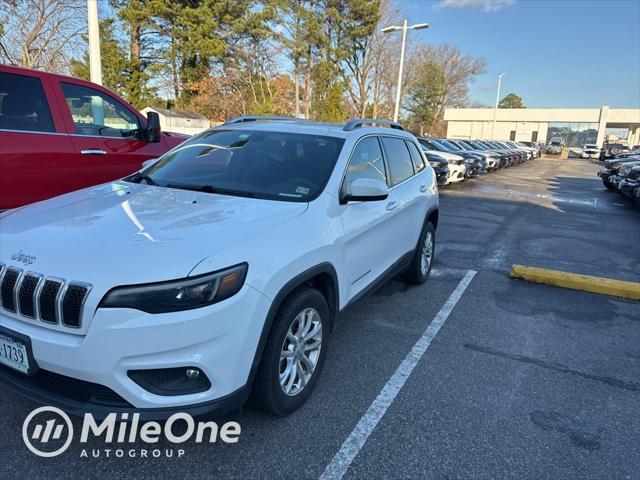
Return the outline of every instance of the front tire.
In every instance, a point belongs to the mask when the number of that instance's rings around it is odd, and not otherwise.
[[[257,406],[267,413],[278,416],[286,416],[298,409],[310,396],[318,380],[326,357],[330,324],[330,314],[328,305],[322,293],[315,288],[305,287],[297,290],[285,299],[274,320],[257,374],[253,393]]]
[[[426,222],[423,228],[415,251],[412,258],[411,263],[402,276],[407,283],[417,285],[425,283],[429,276],[433,263],[435,251],[435,226],[430,222]]]
[[[606,178],[602,178],[603,185],[608,189],[611,190],[615,189],[614,188],[613,184]]]

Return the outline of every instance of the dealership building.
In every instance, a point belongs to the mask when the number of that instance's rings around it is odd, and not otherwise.
[[[580,147],[585,144],[595,143],[600,147],[607,136],[614,135],[631,146],[640,144],[640,109],[615,109],[604,106],[598,109],[539,109],[535,108],[509,109],[498,109],[496,113],[495,131],[493,130],[494,108],[470,108],[446,109],[444,119],[447,123],[447,137],[463,139],[488,139],[543,142],[547,143],[553,138],[561,137],[566,147]]]

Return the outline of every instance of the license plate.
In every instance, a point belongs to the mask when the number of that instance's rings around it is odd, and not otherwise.
[[[27,345],[20,341],[4,334],[0,334],[0,363],[28,375],[30,372],[29,358]]]

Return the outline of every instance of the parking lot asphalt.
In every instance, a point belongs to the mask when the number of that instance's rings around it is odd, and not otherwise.
[[[442,189],[436,263],[429,282],[412,288],[395,279],[361,304],[333,333],[323,374],[310,401],[288,418],[271,418],[246,407],[237,418],[243,429],[238,445],[182,444],[183,458],[105,458],[80,458],[81,449],[105,449],[104,443],[74,444],[63,455],[48,460],[34,456],[23,444],[20,433],[23,420],[36,405],[0,390],[0,465],[7,471],[25,478],[319,478],[378,395],[469,270],[477,272],[393,401],[346,469],[345,478],[638,478],[640,457],[640,303],[508,279],[510,264],[515,263],[640,282],[640,213],[619,196],[604,189],[595,174],[598,167],[593,161],[541,159]]]

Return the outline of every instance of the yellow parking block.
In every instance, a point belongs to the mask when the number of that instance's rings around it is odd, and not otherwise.
[[[513,264],[510,276],[513,278],[517,278],[537,283],[607,295],[629,299],[640,300],[640,283],[625,281],[593,276],[583,275],[560,271]]]

